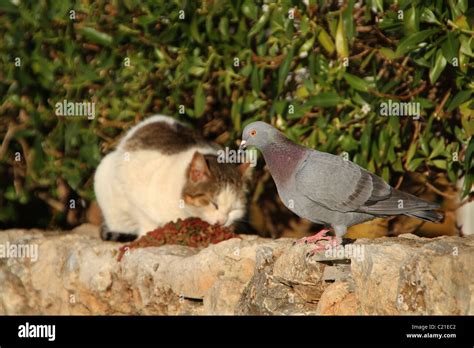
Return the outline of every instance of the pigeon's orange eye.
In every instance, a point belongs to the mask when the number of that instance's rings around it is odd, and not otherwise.
[[[254,129],[252,129],[249,133],[250,136],[254,137],[257,133],[258,132]]]

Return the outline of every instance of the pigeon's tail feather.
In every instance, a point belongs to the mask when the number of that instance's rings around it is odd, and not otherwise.
[[[384,200],[369,203],[368,205],[364,207],[364,211],[377,216],[398,215],[402,214],[418,218],[427,221],[439,222],[443,217],[443,215],[434,211],[434,210],[439,208],[439,205],[419,198],[410,194],[394,189],[393,188],[390,197]]]
[[[394,189],[393,190],[391,199],[395,199],[398,202],[403,202],[403,207],[407,208],[409,213],[421,211],[429,211],[441,208],[440,207],[439,204],[431,202],[425,200],[408,193]]]
[[[418,211],[412,212],[405,214],[405,215],[413,217],[429,222],[439,222],[443,220],[444,216],[444,215],[433,210],[428,210],[424,211]]]

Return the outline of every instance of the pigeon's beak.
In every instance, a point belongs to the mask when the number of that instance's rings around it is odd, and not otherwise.
[[[246,140],[242,140],[239,147],[239,151],[245,150],[246,148],[246,142],[247,144]]]

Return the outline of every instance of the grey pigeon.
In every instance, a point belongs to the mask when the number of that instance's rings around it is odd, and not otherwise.
[[[339,242],[347,231],[347,227],[379,217],[385,217],[393,215],[406,215],[427,221],[438,222],[444,217],[435,211],[440,206],[393,188],[382,179],[352,162],[335,155],[310,149],[292,142],[280,132],[267,123],[261,122],[253,122],[244,128],[240,148],[244,149],[248,146],[253,146],[261,151],[276,185],[280,197],[285,206],[299,216],[319,224],[332,227]],[[331,239],[324,236],[328,229],[324,230],[307,240],[314,242],[323,239]]]

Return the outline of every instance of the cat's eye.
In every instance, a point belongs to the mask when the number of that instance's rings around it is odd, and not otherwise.
[[[249,135],[253,137],[256,136],[257,132],[255,129],[251,129],[253,130],[250,130]]]
[[[217,211],[218,209],[218,204],[212,201],[210,203],[214,206]]]

